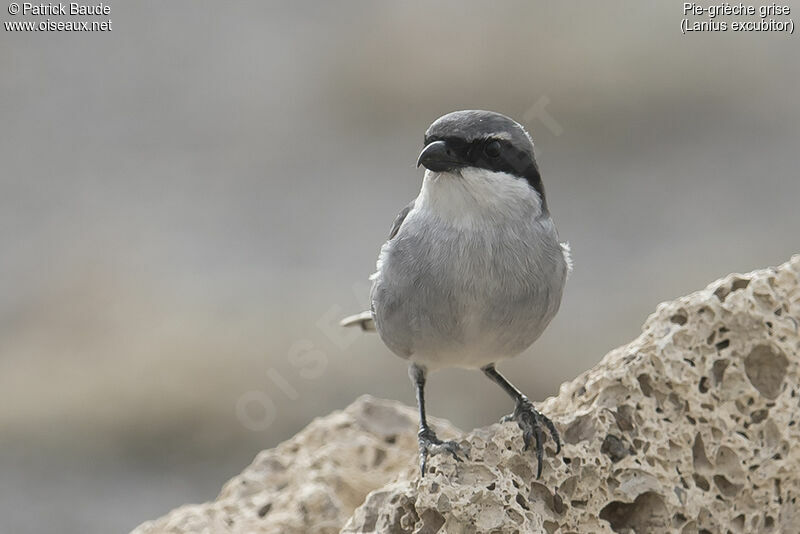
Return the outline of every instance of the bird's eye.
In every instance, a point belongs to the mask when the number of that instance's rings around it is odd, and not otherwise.
[[[501,146],[499,142],[495,140],[489,142],[485,145],[484,150],[485,154],[491,158],[495,158],[499,156],[501,151]]]

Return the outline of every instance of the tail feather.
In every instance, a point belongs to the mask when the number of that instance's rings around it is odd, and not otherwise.
[[[371,311],[364,311],[364,312],[346,317],[340,321],[340,326],[347,327],[359,326],[363,330],[373,332],[376,330],[373,318]]]

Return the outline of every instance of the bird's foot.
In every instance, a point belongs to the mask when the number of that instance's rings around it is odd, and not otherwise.
[[[462,461],[460,454],[466,457],[466,455],[459,444],[454,441],[441,441],[430,428],[424,428],[419,431],[418,436],[420,455],[420,466],[422,476],[425,476],[428,457],[442,452],[446,452],[452,455],[458,461]]]
[[[556,455],[561,451],[561,443],[559,434],[553,422],[534,408],[532,404],[525,396],[517,402],[514,412],[502,418],[501,422],[515,421],[523,432],[524,449],[528,450],[535,437],[536,453],[538,463],[537,470],[537,479],[541,477],[543,457],[543,442],[545,438],[542,426],[546,427],[552,439],[556,445]]]

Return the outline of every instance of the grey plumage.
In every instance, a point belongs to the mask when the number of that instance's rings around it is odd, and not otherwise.
[[[377,273],[373,278],[371,301],[376,327],[386,345],[396,354],[432,369],[449,366],[477,368],[519,354],[537,339],[558,310],[568,269],[566,260],[551,218],[534,214],[535,205],[523,209],[524,223],[515,220],[518,213],[495,213],[491,224],[484,220],[477,221],[473,227],[464,228],[443,220],[427,209],[411,210],[394,236],[383,247]]]

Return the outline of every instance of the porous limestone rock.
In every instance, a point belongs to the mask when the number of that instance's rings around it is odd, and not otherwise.
[[[215,534],[219,533],[300,534],[336,534],[355,508],[362,503],[369,492],[397,479],[399,475],[409,476],[415,473],[418,447],[416,435],[418,422],[416,410],[394,402],[363,395],[346,409],[315,420],[291,439],[270,450],[262,451],[248,468],[226,483],[215,502],[182,506],[157,520],[144,523],[134,530],[132,534]],[[460,434],[457,429],[445,421],[433,418],[432,423],[441,435],[451,437]]]
[[[533,451],[524,451],[521,434],[514,423],[497,424],[462,435],[460,442],[470,458],[460,463],[448,455],[432,456],[424,479],[416,471],[416,418],[413,410],[385,401],[362,399],[342,413],[322,418],[273,451],[264,451],[244,473],[227,484],[216,503],[178,509],[164,518],[141,526],[135,533],[186,532],[334,532],[343,525],[342,533],[443,534],[516,533],[578,534],[593,533],[800,533],[800,429],[800,255],[780,267],[725,277],[704,290],[659,306],[636,340],[609,353],[597,366],[561,387],[559,394],[537,406],[557,424],[566,444],[558,456],[549,440],[542,479],[535,480],[536,462]]]

